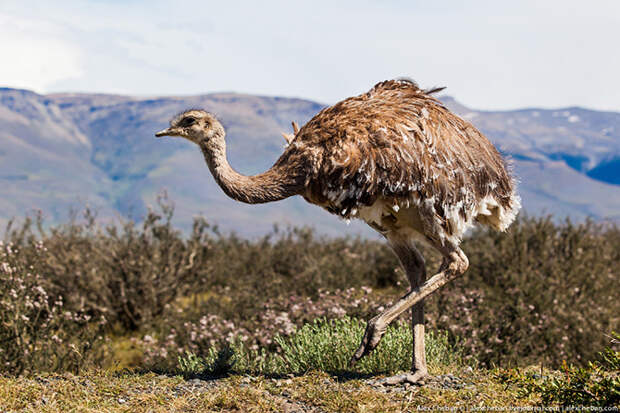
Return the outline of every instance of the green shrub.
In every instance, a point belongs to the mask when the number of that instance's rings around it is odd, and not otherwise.
[[[282,356],[289,372],[300,373],[310,370],[337,372],[349,370],[348,364],[351,357],[356,350],[362,338],[366,325],[364,321],[347,317],[341,319],[329,320],[321,318],[305,325],[290,337],[277,336],[275,340],[282,349]],[[390,325],[377,348],[370,354],[356,364],[355,371],[362,373],[393,373],[410,369],[412,360],[412,338],[410,326],[405,323],[395,323]],[[447,334],[428,332],[425,338],[427,361],[430,368],[448,365],[463,365],[462,350],[449,344]]]
[[[220,374],[227,371],[259,373],[264,374],[301,374],[311,370],[318,370],[333,373],[343,373],[351,371],[348,365],[350,359],[360,342],[365,328],[365,322],[352,318],[346,317],[341,319],[330,320],[320,318],[306,324],[289,336],[277,336],[273,339],[278,346],[277,350],[269,352],[265,349],[250,349],[240,340],[233,340],[229,345],[218,350],[214,347],[208,349],[204,354],[198,355],[191,353],[178,357],[178,370],[184,374]],[[352,371],[365,374],[389,374],[411,369],[412,336],[409,326],[401,322],[389,327],[379,346],[370,354],[357,363]],[[430,369],[448,366],[454,367],[463,365],[462,349],[449,343],[447,334],[428,332],[426,336],[426,348],[427,360]]]

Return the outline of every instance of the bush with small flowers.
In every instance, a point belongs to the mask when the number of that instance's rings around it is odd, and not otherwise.
[[[95,320],[83,311],[74,311],[66,308],[63,298],[50,296],[46,290],[43,277],[34,271],[34,265],[24,266],[18,258],[18,247],[0,242],[0,372],[11,374],[24,374],[36,371],[76,371],[96,360],[99,356],[100,344],[103,340],[101,333],[106,318]],[[36,258],[47,253],[43,243],[37,242],[33,247],[34,253],[31,258]]]

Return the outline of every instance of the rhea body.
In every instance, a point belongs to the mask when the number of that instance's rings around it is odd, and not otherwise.
[[[390,322],[408,309],[412,308],[413,353],[412,372],[389,380],[419,382],[428,374],[425,357],[423,299],[446,283],[462,274],[468,268],[468,259],[459,246],[465,231],[477,222],[503,232],[514,219],[520,208],[520,200],[505,161],[493,145],[472,125],[451,112],[431,94],[441,89],[423,90],[409,80],[389,80],[377,84],[367,93],[346,99],[322,110],[292,136],[283,154],[267,172],[253,176],[244,176],[233,170],[226,159],[225,129],[213,115],[201,110],[189,110],[174,118],[169,127],[155,136],[180,136],[199,144],[211,172],[219,185],[230,198],[247,203],[261,203],[275,201],[297,195],[345,219],[360,218],[384,236],[400,260],[411,286],[410,291],[393,305],[369,321],[362,342],[352,358],[352,364],[376,347]],[[426,241],[442,254],[443,262],[437,273],[427,280],[424,259],[414,245],[419,240]]]

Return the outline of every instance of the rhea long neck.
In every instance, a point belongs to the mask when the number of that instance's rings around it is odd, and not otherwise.
[[[201,141],[199,145],[211,172],[218,184],[228,196],[238,201],[251,204],[262,203],[280,200],[295,195],[300,194],[302,186],[300,176],[291,172],[289,168],[276,164],[266,172],[252,176],[243,175],[234,170],[228,162],[226,154],[226,146],[222,133],[221,137]]]

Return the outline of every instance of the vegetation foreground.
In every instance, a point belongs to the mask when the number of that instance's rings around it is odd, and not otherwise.
[[[308,229],[278,230],[261,239],[249,240],[222,234],[199,218],[191,235],[185,237],[171,226],[172,207],[162,202],[161,213],[151,212],[140,227],[130,222],[101,228],[88,210],[84,220],[45,230],[41,221],[26,221],[21,227],[9,227],[0,248],[0,411],[407,411],[422,406],[604,406],[614,408],[620,404],[619,322],[618,271],[620,260],[620,230],[614,225],[555,223],[548,218],[520,218],[507,235],[476,231],[463,244],[472,264],[466,275],[427,300],[427,358],[432,376],[424,386],[387,386],[380,383],[381,377],[407,370],[411,359],[411,337],[407,320],[400,319],[391,327],[378,348],[352,370],[346,365],[363,333],[365,321],[405,291],[406,282],[394,256],[381,242],[351,238],[318,238]],[[439,265],[439,257],[426,250],[430,272]]]
[[[276,379],[263,376],[254,377],[235,375],[216,381],[184,380],[181,376],[171,377],[151,373],[114,375],[102,373],[91,373],[75,376],[70,374],[58,375],[43,375],[36,378],[0,379],[0,403],[6,411],[51,411],[68,412],[121,411],[132,412],[205,411],[292,412],[296,411],[361,412],[396,412],[417,410],[417,406],[435,407],[448,406],[534,406],[540,399],[536,397],[521,396],[516,385],[509,386],[495,379],[492,373],[470,375],[473,386],[460,390],[448,390],[431,387],[394,388],[388,391],[377,389],[358,379],[344,379],[321,372],[312,372],[301,376]]]

